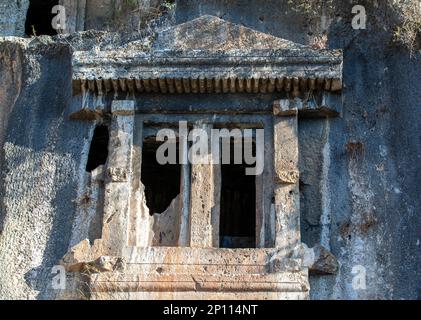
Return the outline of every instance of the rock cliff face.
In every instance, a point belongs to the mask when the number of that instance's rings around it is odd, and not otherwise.
[[[339,18],[331,22],[327,32],[329,48],[344,50],[343,91],[343,113],[336,119],[306,121],[300,124],[301,215],[302,240],[309,246],[323,245],[335,255],[340,264],[337,275],[311,275],[311,299],[419,299],[421,290],[420,257],[421,204],[419,197],[421,190],[421,123],[419,113],[421,106],[421,57],[419,51],[412,58],[407,51],[391,43],[390,33],[384,30],[383,21],[389,14],[386,8],[367,5],[369,12],[366,30],[353,30],[351,26],[351,5],[344,1]],[[141,32],[132,34],[89,31],[66,36],[29,38],[0,38],[0,299],[48,299],[56,297],[51,286],[51,268],[67,253],[71,240],[79,192],[85,178],[85,168],[94,127],[92,122],[69,121],[67,112],[72,93],[71,80],[72,75],[71,64],[72,50],[87,50],[119,46],[130,40],[138,40],[147,46],[148,38]],[[309,33],[320,29],[318,21],[310,24],[302,15],[289,11],[286,2],[266,1],[264,7],[258,1],[177,1],[174,16],[164,23],[181,23],[202,15],[209,14],[270,34],[303,44],[309,43]],[[6,9],[0,12],[0,35],[23,37],[28,1],[0,1],[0,5]],[[88,24],[91,29],[104,29],[101,18],[90,6],[85,12],[93,17]],[[352,283],[366,272],[366,288],[355,289]]]
[[[65,109],[71,95],[71,52],[68,46],[54,43],[41,44],[36,41],[10,39],[1,41],[1,79],[2,87],[1,112],[2,116],[1,193],[0,288],[0,297],[5,298],[47,298],[52,297],[47,293],[51,267],[57,263],[57,257],[65,253],[68,245],[73,217],[74,205],[78,187],[78,178],[84,167],[80,168],[89,146],[90,125],[67,121]]]

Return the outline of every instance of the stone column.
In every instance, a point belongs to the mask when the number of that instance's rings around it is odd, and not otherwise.
[[[287,254],[297,246],[301,242],[300,235],[300,219],[299,186],[298,151],[298,110],[296,106],[288,100],[283,100],[275,104],[274,113],[275,117],[274,122],[274,163],[275,185],[274,196],[275,194],[275,247],[279,248],[283,254]]]
[[[191,188],[190,181],[191,183],[190,172],[190,165],[188,159],[188,134],[187,121],[185,128],[180,128],[181,132],[179,138],[179,145],[181,158],[180,160],[182,164],[181,177],[181,184],[180,193],[182,201],[181,215],[180,222],[180,229],[178,243],[178,247],[186,247],[190,246],[190,193]]]
[[[213,185],[213,198],[212,196],[213,205],[211,211],[212,238],[212,247],[219,248],[220,244],[220,236],[219,232],[220,228],[220,209],[221,187],[221,164],[213,164],[212,169],[213,176],[211,182]]]
[[[124,247],[128,245],[129,239],[130,204],[131,190],[131,167],[133,139],[134,119],[134,101],[123,100],[121,101],[113,101],[111,109],[112,116],[110,132],[109,153],[107,162],[105,186],[104,211],[104,216],[102,236],[103,249],[110,255],[121,255]]]
[[[206,141],[208,150],[206,156],[200,159],[204,163],[196,163],[199,159],[196,157],[190,157],[193,163],[191,165],[191,185],[190,208],[190,246],[193,247],[209,248],[213,246],[213,239],[215,235],[212,226],[212,211],[215,204],[214,167],[212,163],[211,146],[210,139],[212,126],[208,124],[202,124],[198,123],[194,125],[194,130],[198,129],[203,130],[207,133],[208,140]]]
[[[144,195],[141,180],[142,153],[143,143],[143,120],[139,115],[135,117],[134,125],[132,153],[131,168],[131,189],[130,214],[129,237],[129,246],[148,246],[151,241],[149,235],[151,231],[151,224],[149,221],[149,212],[145,212],[142,207],[142,202]],[[144,223],[146,219],[150,223]],[[147,227],[147,231],[143,229]]]

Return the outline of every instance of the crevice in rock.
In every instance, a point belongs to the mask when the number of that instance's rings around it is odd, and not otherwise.
[[[109,131],[107,125],[98,125],[95,129],[90,148],[89,153],[86,169],[87,172],[91,172],[95,169],[102,165],[105,165],[108,157]]]

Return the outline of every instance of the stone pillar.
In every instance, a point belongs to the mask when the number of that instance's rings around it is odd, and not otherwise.
[[[264,207],[265,209],[264,200],[264,183],[263,174],[256,176],[256,183],[255,181],[256,189],[256,232],[256,248],[265,248],[265,220]]]
[[[299,186],[298,151],[298,109],[288,100],[281,100],[279,104],[274,104],[278,107],[274,109],[274,163],[275,185],[274,196],[275,194],[275,247],[279,248],[283,254],[287,254],[297,246],[301,242],[300,235],[300,219]]]
[[[211,248],[213,245],[213,240],[214,234],[212,226],[212,211],[215,203],[214,192],[214,167],[212,163],[211,146],[210,139],[212,126],[208,124],[195,124],[193,131],[198,129],[203,130],[207,133],[208,138],[207,142],[208,154],[202,159],[203,163],[197,163],[198,157],[189,157],[193,160],[191,166],[191,185],[190,208],[190,247]]]
[[[105,186],[104,211],[104,216],[102,238],[103,249],[110,255],[121,255],[124,247],[128,245],[129,241],[130,202],[131,194],[131,167],[133,139],[134,119],[134,101],[125,100],[123,101],[113,101],[111,109],[112,116],[110,132],[109,153],[107,164]]]
[[[220,209],[221,187],[221,164],[212,164],[213,173],[212,181],[213,187],[213,198],[212,196],[213,205],[211,211],[212,238],[212,246],[215,248],[219,248],[220,244],[220,237],[219,233],[220,227]],[[218,145],[219,148],[219,142]]]
[[[149,244],[149,238],[144,241],[144,238],[148,236],[150,232],[150,225],[148,225],[148,229],[146,234],[141,232],[144,225],[142,220],[145,214],[149,215],[149,213],[141,209],[142,205],[143,189],[141,183],[142,150],[143,144],[143,120],[136,115],[134,123],[133,139],[131,167],[132,167],[131,172],[132,179],[131,183],[132,191],[130,205],[130,215],[129,238],[129,246],[145,246]]]
[[[190,175],[190,165],[188,159],[188,129],[186,124],[186,127],[179,130],[183,130],[179,137],[179,146],[180,150],[182,167],[181,174],[181,187],[180,193],[182,201],[182,205],[180,221],[180,229],[178,243],[178,247],[186,247],[190,246],[190,192],[191,188],[190,184],[191,180]]]

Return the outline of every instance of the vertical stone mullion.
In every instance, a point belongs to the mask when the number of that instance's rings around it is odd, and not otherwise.
[[[191,163],[191,180],[190,213],[190,243],[191,247],[196,247],[209,248],[213,246],[212,210],[215,201],[214,196],[214,168],[211,157],[211,148],[210,139],[212,126],[208,124],[195,124],[193,129],[204,129],[208,134],[208,146],[207,163]]]
[[[264,159],[265,169],[263,173],[262,189],[263,193],[262,204],[262,218],[261,222],[263,230],[261,230],[260,243],[261,247],[268,247],[270,248],[275,246],[275,240],[276,236],[275,231],[275,216],[273,198],[273,193],[275,182],[273,181],[274,169],[274,162],[273,158],[274,150],[274,138],[273,134],[274,130],[274,119],[264,121],[265,134]]]
[[[143,119],[137,115],[134,120],[133,143],[131,155],[132,155],[131,166],[131,194],[130,209],[129,242],[129,246],[141,246],[142,240],[141,227],[141,221],[140,223],[141,216],[140,211],[142,198],[141,175],[142,158],[143,138]]]
[[[300,235],[300,215],[299,182],[298,153],[298,109],[291,105],[285,113],[277,110],[274,121],[274,146],[275,188],[274,192],[276,217],[275,218],[275,230],[276,234],[275,241],[275,247],[279,248],[283,253],[287,254],[292,250],[301,242]],[[281,104],[289,104],[289,101],[281,101]]]
[[[121,255],[123,250],[129,244],[130,199],[131,193],[131,176],[134,118],[134,101],[113,101],[112,106],[112,116],[110,132],[109,153],[107,164],[105,186],[104,213],[104,217],[102,237],[104,248],[109,255]]]
[[[264,183],[263,174],[256,176],[256,181],[255,185],[256,189],[256,226],[255,230],[256,234],[256,248],[265,248],[265,220],[264,207],[265,209],[264,202]]]
[[[211,213],[212,237],[212,246],[215,248],[219,248],[220,244],[220,236],[219,232],[220,228],[220,209],[221,187],[221,167],[220,163],[212,165],[213,171],[213,177],[212,181],[213,185],[213,201],[214,205],[212,206]],[[218,142],[218,148],[219,146],[219,140]]]
[[[181,247],[188,247],[190,244],[190,203],[191,173],[191,169],[190,165],[188,161],[188,143],[187,138],[188,132],[186,126],[184,134],[179,136],[179,146],[181,154],[181,159],[180,160],[182,164],[181,177],[181,185],[180,190],[182,202],[181,216],[180,223],[180,231],[179,235],[178,244]]]

